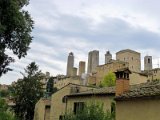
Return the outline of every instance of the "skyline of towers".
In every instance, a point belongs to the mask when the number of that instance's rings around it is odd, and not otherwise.
[[[94,51],[90,51],[88,54],[88,64],[87,73],[89,73],[96,72],[96,68],[99,64],[99,51],[97,50],[92,50]]]
[[[152,70],[152,56],[148,56],[148,55],[144,57],[144,70]]]
[[[71,76],[73,72],[74,62],[74,56],[73,52],[70,52],[68,56],[67,63],[67,70],[66,74],[67,76]]]
[[[92,73],[97,72],[96,70],[99,65],[99,51],[97,50],[93,50],[88,53],[88,60],[87,69],[84,67],[86,66],[86,62],[84,61],[79,61],[79,66],[78,68],[74,67],[74,56],[73,52],[70,52],[68,56],[67,66],[67,70],[66,75],[69,76],[76,76],[78,74],[80,76],[87,70],[87,73]],[[127,49],[123,49],[125,50],[118,51],[116,54],[116,60],[127,62],[129,63],[129,69],[134,72],[141,72],[141,54],[140,53],[133,50]],[[142,68],[144,68],[144,70],[152,70],[153,65],[152,64],[152,56],[148,56],[148,55],[144,57],[144,66]],[[109,64],[112,59],[112,53],[111,55],[110,51],[106,51],[105,55],[105,59],[104,64]]]
[[[106,51],[105,58],[105,64],[109,63],[112,59],[112,53],[111,55],[110,51]]]

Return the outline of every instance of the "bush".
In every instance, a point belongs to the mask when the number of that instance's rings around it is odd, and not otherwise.
[[[79,111],[75,114],[71,113],[66,113],[63,118],[62,120],[115,120],[115,116],[113,111],[112,113],[108,111],[104,112],[103,108],[103,104],[96,103],[92,103],[89,105],[85,105],[84,109]]]

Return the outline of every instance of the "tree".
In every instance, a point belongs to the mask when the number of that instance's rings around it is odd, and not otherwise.
[[[54,88],[54,81],[55,77],[50,77],[47,82],[46,90],[45,95],[45,97],[52,97],[50,96],[58,90],[55,86]]]
[[[8,67],[11,62],[14,62],[14,58],[10,56],[5,52],[9,50],[12,51],[14,55],[18,56],[19,59],[26,56],[29,49],[29,46],[32,40],[31,32],[33,28],[33,21],[31,18],[29,13],[23,9],[23,7],[28,5],[29,1],[30,0],[0,0],[0,77],[4,74],[12,69]]]
[[[104,112],[103,108],[103,104],[96,103],[92,103],[88,105],[85,105],[83,109],[79,110],[76,114],[70,113],[66,113],[62,119],[63,120],[115,120],[115,119],[114,115],[110,114],[112,113],[108,111]]]
[[[13,88],[15,94],[14,95],[15,104],[16,104],[14,108],[13,108],[17,117],[21,120],[32,120],[34,115],[34,109],[35,105],[39,99],[43,96],[43,83],[42,85],[41,81],[44,77],[44,75],[38,70],[38,66],[34,63],[36,62],[33,62],[27,66],[25,70],[25,73],[23,73],[23,79],[17,81],[17,82]]]
[[[17,120],[11,111],[9,111],[8,106],[4,99],[3,100],[0,96],[0,120]]]
[[[108,73],[108,74],[104,76],[104,78],[102,82],[102,86],[109,86],[107,87],[115,86],[115,83],[116,77],[115,73],[111,72]]]

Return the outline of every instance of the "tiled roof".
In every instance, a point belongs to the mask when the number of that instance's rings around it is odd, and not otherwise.
[[[115,94],[115,87],[105,87],[101,88],[91,89],[89,90],[77,93],[73,93],[67,96],[80,96],[93,95],[104,95],[111,94]]]
[[[154,81],[141,84],[133,86],[131,86],[131,89],[127,92],[119,96],[116,96],[115,100],[122,100],[133,99],[142,98],[159,97],[160,95],[160,81],[156,80],[158,81]]]

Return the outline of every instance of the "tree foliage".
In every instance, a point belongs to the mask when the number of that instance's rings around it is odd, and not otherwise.
[[[85,105],[84,109],[83,109],[79,111],[77,112],[79,113],[73,114],[74,113],[69,113],[65,114],[62,120],[115,120],[115,116],[113,115],[112,114],[112,113],[108,111],[104,112],[103,105],[103,104],[96,103],[92,103],[88,105]]]
[[[0,120],[17,120],[11,111],[9,111],[8,106],[4,99],[3,100],[0,96]]]
[[[44,77],[44,75],[38,70],[38,66],[34,63],[36,62],[33,62],[27,66],[25,70],[25,73],[23,73],[23,79],[17,81],[17,82],[13,88],[14,90],[14,96],[15,104],[16,104],[14,108],[15,113],[18,118],[22,120],[32,120],[34,115],[34,108],[36,103],[43,95],[43,83],[42,85],[41,81]]]
[[[31,32],[33,28],[33,21],[30,16],[30,15],[27,11],[22,8],[27,5],[28,5],[29,1],[30,0],[0,0],[0,76],[10,70],[12,70],[7,66],[12,62],[14,62],[14,58],[8,55],[6,51],[10,50],[11,52],[12,50],[13,54],[17,55],[19,59],[22,57],[23,57],[26,55],[29,48],[29,46],[32,40]]]
[[[104,76],[104,78],[102,82],[102,86],[109,86],[107,87],[115,86],[116,77],[115,73],[111,72],[108,73],[108,74]]]

